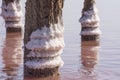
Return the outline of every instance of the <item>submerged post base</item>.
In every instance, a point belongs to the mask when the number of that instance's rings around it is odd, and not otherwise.
[[[37,77],[44,77],[53,76],[54,74],[58,74],[58,71],[59,67],[52,68],[38,69],[33,69],[26,67],[25,70],[25,76],[30,77],[28,76]]]
[[[22,28],[20,27],[17,28],[13,27],[7,27],[6,32],[22,32]]]
[[[100,35],[82,35],[81,38],[82,41],[98,41],[100,39]]]

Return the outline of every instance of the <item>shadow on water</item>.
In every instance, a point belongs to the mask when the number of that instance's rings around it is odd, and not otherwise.
[[[79,71],[80,75],[80,79],[83,80],[98,80],[97,77],[98,76],[96,72],[95,73],[95,68],[98,62],[99,47],[99,42],[97,41],[82,41],[81,44],[81,62],[82,66]]]
[[[3,74],[2,76],[1,74],[0,80],[16,80],[20,79],[18,80],[24,80],[22,79],[23,71],[23,61],[22,57],[23,59],[22,55],[23,57],[22,42],[23,40],[22,33],[6,33],[6,37],[3,47],[1,57],[2,55],[2,62],[4,63],[1,63],[5,65],[4,66],[1,71]]]

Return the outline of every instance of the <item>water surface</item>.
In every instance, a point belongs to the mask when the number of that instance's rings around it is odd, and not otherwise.
[[[24,78],[23,75],[23,62],[22,57],[23,59],[22,40],[22,34],[18,33],[14,34],[10,33],[6,34],[4,24],[4,22],[2,18],[0,18],[0,67],[0,80],[109,80],[113,79],[116,80],[120,80],[120,31],[120,25],[119,23],[120,13],[119,9],[120,5],[119,6],[120,1],[118,0],[114,1],[106,0],[96,0],[98,9],[99,9],[99,15],[101,20],[101,24],[100,28],[102,32],[100,43],[99,45],[96,45],[95,42],[91,42],[91,44],[89,43],[83,42],[82,43],[79,35],[81,28],[81,26],[78,20],[80,18],[83,5],[83,0],[65,0],[65,3],[63,11],[64,26],[65,28],[64,36],[66,47],[65,45],[64,51],[61,57],[64,61],[64,66],[60,68],[59,75],[47,77],[48,78]],[[84,44],[88,44],[85,47]],[[21,2],[24,3],[24,1]],[[1,0],[0,3],[1,5]]]

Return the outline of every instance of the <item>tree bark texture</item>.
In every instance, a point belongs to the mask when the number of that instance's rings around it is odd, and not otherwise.
[[[28,40],[29,41],[30,38],[29,37],[32,32],[33,31],[39,28],[40,29],[45,25],[48,27],[50,27],[51,24],[57,24],[58,22],[58,18],[61,20],[62,17],[62,13],[63,3],[64,0],[40,0],[42,1],[34,0],[29,0],[29,2],[28,0],[26,4],[26,8],[25,23],[26,21],[25,26],[25,42],[26,44]],[[61,25],[62,25],[62,21],[61,21]]]
[[[82,26],[81,33],[81,37],[82,41],[94,41],[99,40],[100,36],[99,38],[101,31],[99,29],[100,23],[99,25],[99,21],[100,21],[98,16],[97,13],[98,12],[96,7],[95,4],[95,0],[85,0],[84,3],[84,7],[82,11],[82,18],[81,16],[80,21]]]
[[[22,26],[21,19],[22,15],[21,8],[20,0],[2,0],[2,13],[1,14],[4,20],[5,20],[5,25],[7,33],[8,32],[21,32],[22,30]]]
[[[25,47],[24,56],[25,75],[30,76],[28,75],[35,76],[45,76],[52,75],[56,72],[58,72],[58,70],[59,66],[63,64],[62,60],[60,59],[60,55],[64,46],[63,33],[64,28],[63,27],[62,16],[62,12],[64,0],[27,0],[26,5],[25,23],[24,43]],[[57,60],[57,64],[56,62]],[[33,66],[34,65],[36,66]]]

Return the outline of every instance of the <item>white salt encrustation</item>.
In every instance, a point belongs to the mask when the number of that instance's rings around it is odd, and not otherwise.
[[[83,9],[82,14],[82,16],[79,21],[80,21],[82,28],[80,35],[81,33],[83,39],[84,36],[84,39],[87,35],[87,38],[90,34],[91,36],[94,35],[95,37],[101,34],[101,31],[99,30],[100,22],[99,24],[100,20],[98,14],[97,16],[98,11],[95,5],[93,3],[93,7],[92,5],[90,9],[89,7],[89,9],[84,11]],[[90,39],[89,37],[88,39]],[[92,40],[92,39],[91,38],[91,40]],[[93,40],[94,40],[94,39],[93,38]]]
[[[56,57],[52,59],[41,59],[43,60],[39,59],[41,60],[37,60],[27,61],[25,64],[26,66],[33,69],[40,69],[51,68],[55,68],[57,66],[62,66],[63,64],[63,62],[60,56]]]
[[[1,5],[2,10],[1,15],[5,21],[5,27],[8,28],[9,27],[18,28],[22,27],[23,24],[19,21],[21,21],[22,14],[20,1],[16,1],[7,3],[3,0],[2,1],[2,7]]]
[[[62,65],[63,65],[63,61],[61,60],[60,55],[62,53],[64,45],[63,33],[64,29],[62,25],[61,27],[59,24],[60,23],[53,25],[52,24],[49,28],[45,26],[40,29],[38,29],[32,32],[30,38],[30,42],[29,40],[25,47],[29,50],[30,50],[29,54],[26,56],[29,58],[37,58],[34,60],[30,60],[26,61],[25,65],[29,68],[35,69],[39,69],[52,68],[58,67]],[[41,59],[38,59],[39,58]],[[34,65],[36,66],[33,66]]]

